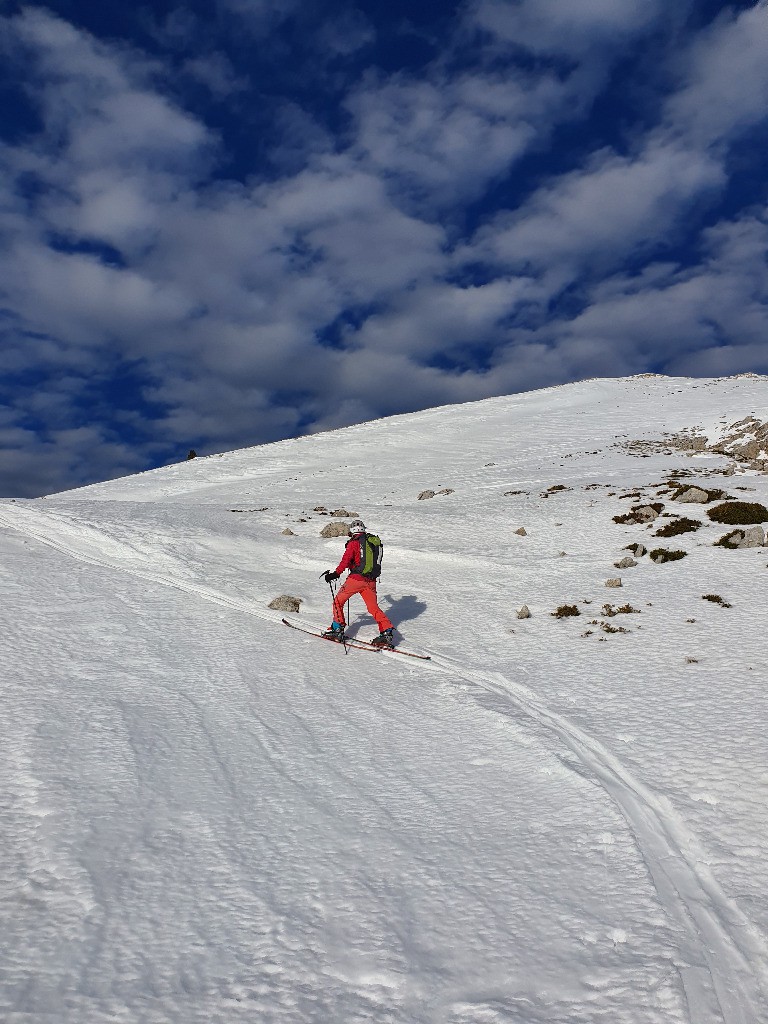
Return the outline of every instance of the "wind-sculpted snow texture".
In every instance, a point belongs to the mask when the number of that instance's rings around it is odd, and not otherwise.
[[[768,501],[768,475],[727,455],[666,445],[663,439],[687,430],[716,439],[741,418],[768,416],[768,379],[698,380],[646,377],[591,382],[407,416],[191,462],[45,499],[0,503],[3,691],[0,1016],[16,1024],[128,1022],[252,1024],[588,1024],[757,1024],[768,1019],[768,662],[765,639],[768,547],[731,551],[713,545],[723,532],[700,507],[674,503],[670,475],[756,503]],[[354,509],[386,542],[380,598],[407,648],[431,654],[431,662],[351,651],[287,630],[267,604],[279,593],[301,597],[300,622],[327,625],[329,590],[318,574],[337,563],[343,541],[322,539],[320,507]],[[621,571],[622,590],[604,588],[628,544],[684,549],[688,557],[659,565],[642,555]],[[662,514],[648,525],[613,522],[633,506],[663,502]],[[683,515],[702,520],[702,528],[657,541],[653,531]],[[370,639],[375,624],[353,603],[349,634]],[[552,616],[562,605],[577,606],[580,615]]]

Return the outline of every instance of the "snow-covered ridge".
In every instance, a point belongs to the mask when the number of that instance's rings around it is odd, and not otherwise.
[[[643,377],[581,384],[425,412],[183,464],[37,501],[0,503],[3,721],[1,939],[7,966],[0,1003],[10,1020],[105,1021],[468,1024],[606,1020],[636,1024],[755,1024],[768,1018],[768,780],[765,774],[768,660],[764,643],[768,547],[729,550],[714,544],[729,527],[709,518],[718,498],[768,505],[768,475],[740,455],[734,432],[768,420],[768,379],[702,380]],[[338,561],[343,541],[320,537],[332,510],[355,510],[386,542],[380,597],[405,645],[431,654],[431,662],[351,651],[287,630],[267,604],[281,592],[301,598],[300,621],[326,624],[330,594],[319,573]],[[373,623],[353,604],[350,633],[370,637]],[[637,547],[682,551],[675,561],[654,561]],[[688,485],[699,485],[705,500],[685,501]],[[711,450],[732,437],[728,455]]]
[[[399,444],[407,447],[407,460],[430,460],[422,442],[426,433],[444,448],[454,444],[461,454],[462,442],[486,443],[489,450],[494,450],[494,440],[517,440],[520,433],[531,435],[537,430],[544,444],[564,442],[567,449],[569,435],[602,444],[612,443],[615,436],[657,436],[689,430],[714,442],[721,439],[724,428],[747,414],[768,421],[767,378],[754,375],[724,378],[699,379],[641,375],[627,378],[599,379],[550,387],[533,392],[426,410],[361,424],[342,429],[196,459],[103,484],[90,485],[68,493],[84,497],[136,498],[154,491],[159,499],[240,480],[245,476],[255,478],[277,464],[301,463],[334,450],[353,451],[356,455]]]

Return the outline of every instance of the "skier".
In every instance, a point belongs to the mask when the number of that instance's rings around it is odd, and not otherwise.
[[[324,578],[329,584],[338,579],[346,568],[350,573],[333,599],[333,621],[331,627],[324,633],[325,637],[342,642],[345,637],[345,620],[343,606],[354,594],[360,594],[369,612],[375,619],[381,634],[371,642],[374,646],[393,647],[393,625],[377,604],[376,581],[380,573],[382,546],[379,537],[367,533],[363,521],[355,520],[349,526],[350,538],[346,544],[344,553],[337,569],[325,571]]]

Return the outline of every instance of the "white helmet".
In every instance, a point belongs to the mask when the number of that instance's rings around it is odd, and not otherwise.
[[[362,533],[366,531],[365,524],[360,520],[358,519],[349,524],[349,532],[351,536]]]

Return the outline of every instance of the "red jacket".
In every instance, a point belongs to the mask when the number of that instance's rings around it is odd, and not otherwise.
[[[345,570],[356,564],[361,566],[363,555],[358,538],[351,538],[346,544],[344,553],[340,562],[335,571],[339,576]],[[352,573],[352,575],[359,575],[359,573]]]

